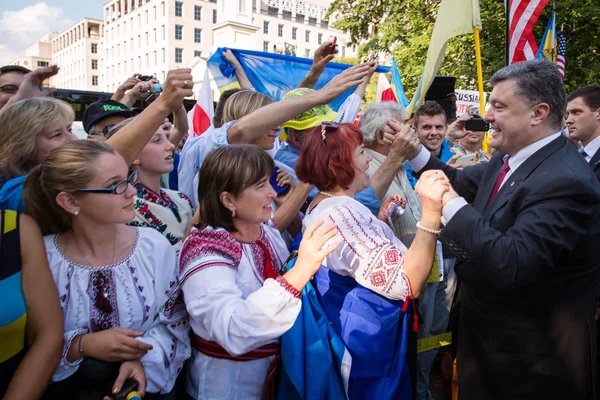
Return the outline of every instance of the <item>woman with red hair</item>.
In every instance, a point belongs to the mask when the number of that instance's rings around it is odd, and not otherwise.
[[[411,299],[418,296],[430,273],[433,264],[437,238],[441,223],[442,197],[450,188],[448,180],[441,171],[431,171],[422,175],[416,188],[422,204],[423,215],[417,226],[418,232],[409,250],[398,240],[386,222],[390,211],[405,202],[395,195],[385,200],[376,219],[365,207],[353,198],[369,185],[368,168],[370,157],[365,151],[361,132],[351,124],[332,125],[325,124],[309,133],[296,167],[298,179],[316,186],[319,192],[310,205],[303,223],[306,228],[318,219],[337,224],[342,244],[325,259],[315,278],[314,285],[321,305],[334,330],[341,338],[351,359],[349,373],[342,373],[349,400],[376,397],[380,399],[411,398],[410,376],[406,360],[409,318],[408,305]]]

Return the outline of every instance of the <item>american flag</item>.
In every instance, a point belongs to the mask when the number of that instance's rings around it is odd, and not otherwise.
[[[533,29],[548,0],[507,0],[508,31],[508,60],[510,64],[535,58],[538,48],[536,41],[533,34]]]
[[[558,46],[557,59],[556,64],[558,68],[563,80],[564,80],[565,74],[566,52],[566,44],[567,40],[564,32],[560,32],[558,36]]]

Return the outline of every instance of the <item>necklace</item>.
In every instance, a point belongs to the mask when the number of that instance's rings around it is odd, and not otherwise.
[[[336,197],[336,196],[330,193],[322,191],[319,191],[319,193],[327,197],[334,198],[332,197]]]
[[[115,232],[113,236],[114,240],[113,241],[113,252],[110,263],[109,265],[113,265],[116,251],[116,230],[117,230],[115,226],[115,228]],[[89,267],[93,267],[93,264],[89,259],[85,253],[81,249],[81,248],[77,242],[76,245],[78,250],[83,256],[87,262]]]

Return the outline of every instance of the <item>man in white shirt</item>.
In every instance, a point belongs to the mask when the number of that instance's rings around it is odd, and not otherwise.
[[[415,150],[416,156],[409,162],[416,172],[439,168],[448,176],[453,188],[443,199],[444,228],[438,239],[457,256],[456,273],[463,283],[458,298],[459,316],[457,340],[457,365],[461,399],[531,399],[593,399],[594,395],[596,335],[595,308],[600,279],[600,260],[596,254],[600,241],[600,184],[576,149],[561,135],[565,102],[564,86],[556,65],[546,60],[533,60],[504,67],[491,78],[490,108],[485,118],[494,130],[491,146],[497,150],[490,162],[457,170],[442,163],[423,148]]]
[[[567,118],[566,123],[569,129],[570,137],[581,142],[584,147],[580,151],[600,181],[600,153],[598,150],[600,147],[600,86],[590,85],[577,89],[567,97]]]

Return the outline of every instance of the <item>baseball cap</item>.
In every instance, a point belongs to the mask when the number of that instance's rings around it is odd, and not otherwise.
[[[82,119],[82,123],[85,131],[89,133],[90,127],[102,120],[110,116],[121,116],[128,118],[135,115],[135,112],[128,107],[121,103],[113,100],[100,100],[89,105],[84,111]]]
[[[314,107],[299,115],[293,119],[281,124],[281,128],[289,128],[300,131],[316,127],[317,126],[324,122],[331,122],[339,116],[339,113],[335,112],[328,104],[323,104]],[[290,91],[283,95],[281,99],[282,101],[301,96],[314,92],[314,89],[304,88],[298,88]]]

